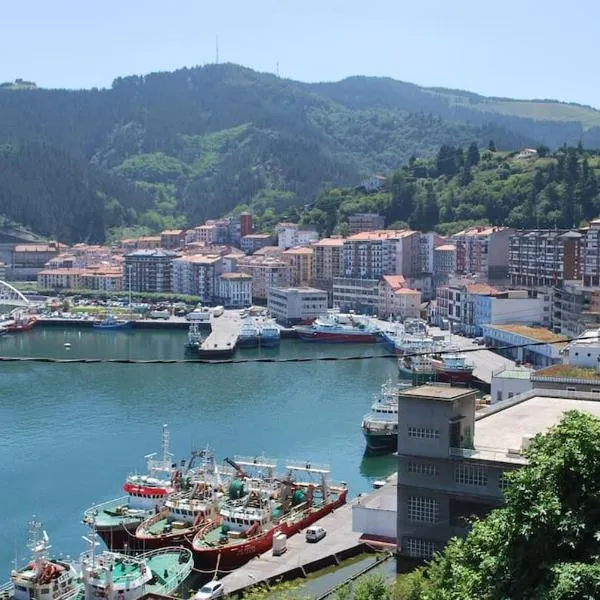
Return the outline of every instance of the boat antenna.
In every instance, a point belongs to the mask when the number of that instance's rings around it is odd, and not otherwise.
[[[170,461],[169,442],[169,436],[168,425],[164,423],[162,434],[162,444],[161,444],[163,456],[163,460],[164,464]]]
[[[95,563],[95,547],[100,544],[96,541],[96,532],[94,531],[91,536],[91,539],[85,536],[82,536],[82,539],[87,542],[90,547],[89,552],[91,559],[91,569],[94,569]]]

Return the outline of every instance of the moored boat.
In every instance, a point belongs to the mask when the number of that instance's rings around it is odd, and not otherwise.
[[[428,381],[433,381],[436,377],[436,372],[432,365],[431,358],[428,354],[408,354],[398,358],[398,368],[401,375],[413,378],[422,383]]]
[[[243,324],[240,330],[238,341],[238,346],[241,348],[255,348],[259,346],[260,330],[253,319],[247,319]]]
[[[99,534],[102,539],[111,550],[130,550],[137,549],[135,531],[143,520],[155,514],[164,504],[169,493],[176,490],[181,479],[181,473],[173,463],[173,456],[169,451],[169,429],[164,424],[162,434],[162,458],[157,460],[155,454],[147,455],[147,475],[132,474],[127,477],[122,489],[127,495],[91,507],[85,511],[83,521]]]
[[[377,341],[378,330],[372,326],[367,317],[351,314],[343,314],[336,310],[329,310],[326,316],[319,317],[310,325],[300,325],[293,327],[302,341],[313,342],[338,343],[373,343]]]
[[[261,347],[277,347],[280,343],[281,331],[273,319],[267,319],[260,325],[260,335],[259,339]]]
[[[185,352],[191,354],[197,353],[200,346],[204,340],[204,336],[200,330],[198,323],[192,323],[188,329],[187,338],[185,345]]]
[[[129,329],[132,325],[132,321],[128,320],[119,320],[116,316],[112,314],[108,314],[101,320],[93,323],[93,327],[97,329],[110,330]]]
[[[464,354],[458,353],[447,353],[431,359],[432,366],[436,373],[438,380],[442,382],[453,383],[467,383],[471,381],[474,368],[474,364],[468,360]]]
[[[289,463],[286,476],[277,481],[272,489],[262,486],[239,498],[229,498],[221,508],[219,518],[203,527],[194,538],[192,546],[196,562],[203,570],[218,572],[234,569],[244,564],[254,557],[271,549],[274,535],[281,533],[290,537],[346,503],[347,486],[329,486],[329,471],[328,467],[312,465],[308,463]],[[299,472],[308,477],[309,481],[297,481]]]
[[[5,323],[3,328],[5,329],[7,333],[18,333],[31,330],[36,324],[38,320],[36,316],[30,314],[16,313],[9,321]]]

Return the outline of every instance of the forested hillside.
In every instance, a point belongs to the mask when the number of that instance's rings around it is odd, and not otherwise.
[[[444,144],[433,159],[410,159],[408,164],[393,173],[382,191],[369,194],[353,188],[328,188],[320,193],[315,203],[302,209],[288,209],[284,217],[307,224],[316,224],[323,234],[347,232],[347,216],[355,212],[375,212],[385,215],[389,227],[409,227],[425,231],[436,229],[442,233],[455,232],[471,224],[505,225],[518,228],[537,227],[573,227],[600,214],[600,197],[598,183],[600,176],[600,156],[581,147],[567,147],[551,153],[547,147],[539,146],[539,157],[535,159],[519,159],[516,154],[487,149],[481,152],[474,143],[465,149]],[[262,217],[262,227],[271,227],[281,216],[268,211]]]
[[[195,223],[246,206],[261,213],[266,223],[275,215],[313,203],[322,188],[357,185],[364,174],[393,172],[415,156],[428,158],[442,146],[468,146],[473,142],[484,149],[491,138],[499,150],[515,150],[545,141],[551,145],[577,142],[581,137],[594,140],[597,110],[557,103],[539,103],[539,118],[532,118],[532,106],[445,90],[431,90],[391,80],[353,78],[332,84],[303,84],[233,65],[208,65],[204,67],[116,79],[110,90],[51,90],[0,85],[0,215],[21,223],[38,233],[71,241],[82,239],[100,242],[111,228],[127,226],[155,230]],[[480,215],[476,207],[464,214]]]

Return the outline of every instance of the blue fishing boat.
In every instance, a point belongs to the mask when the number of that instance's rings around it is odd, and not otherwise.
[[[275,347],[279,345],[281,335],[280,330],[274,320],[270,319],[266,319],[262,324],[260,328],[260,345],[263,347]]]
[[[239,348],[255,348],[259,346],[260,330],[253,320],[248,320],[241,326],[238,342]]]
[[[126,329],[132,327],[132,321],[126,320],[120,320],[116,318],[113,314],[109,314],[102,320],[94,323],[93,326],[94,328],[106,330],[111,330]]]

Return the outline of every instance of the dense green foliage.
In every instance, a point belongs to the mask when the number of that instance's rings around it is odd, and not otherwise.
[[[571,227],[600,214],[600,190],[598,183],[600,172],[600,157],[581,148],[562,148],[553,154],[543,147],[539,149],[540,159],[519,159],[512,153],[480,151],[475,143],[464,149],[444,144],[433,159],[410,159],[408,164],[395,172],[383,190],[369,194],[353,188],[327,188],[319,194],[315,203],[300,211],[294,208],[287,210],[284,216],[301,222],[316,224],[323,233],[344,232],[348,215],[357,212],[375,212],[385,215],[388,227],[409,227],[425,231],[435,229],[444,234],[450,234],[470,225],[506,225],[518,228],[537,227]]]
[[[598,502],[600,491],[600,420],[588,414],[573,411],[545,435],[537,435],[528,451],[529,465],[509,475],[510,485],[506,493],[506,506],[494,511],[485,519],[475,523],[471,532],[465,539],[451,541],[443,552],[424,569],[417,571],[404,589],[405,598],[420,598],[424,600],[506,600],[543,600],[589,599],[600,597],[600,510]]]
[[[425,89],[400,82],[371,78],[352,78],[333,84],[304,84],[232,65],[208,65],[203,67],[117,79],[107,90],[48,90],[16,86],[0,87],[0,143],[4,148],[0,157],[0,214],[43,234],[69,241],[80,239],[100,241],[115,227],[143,227],[150,231],[193,224],[246,206],[259,213],[266,225],[284,211],[312,204],[322,187],[355,186],[365,174],[393,172],[413,156],[430,157],[442,146],[468,147],[473,141],[482,149],[493,139],[498,150],[514,150],[542,141],[552,146],[584,140],[588,147],[596,143],[599,112],[583,107],[550,102],[532,103],[487,99],[461,92]],[[435,184],[428,194],[429,209],[421,216],[425,223],[436,224],[433,198],[440,193]],[[458,211],[456,218],[481,218],[481,196],[473,209]]]

